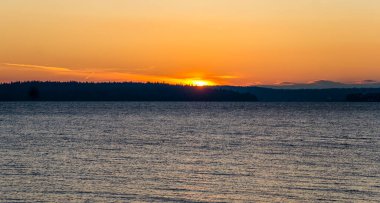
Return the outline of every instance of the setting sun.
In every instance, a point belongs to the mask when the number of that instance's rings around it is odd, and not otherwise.
[[[196,86],[205,86],[209,84],[205,81],[193,81],[193,84]]]
[[[206,86],[211,86],[216,84],[210,81],[204,80],[188,80],[190,81],[186,83],[193,86],[196,86],[201,87]]]

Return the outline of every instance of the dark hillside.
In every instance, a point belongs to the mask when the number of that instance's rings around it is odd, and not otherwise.
[[[373,94],[380,93],[380,88],[342,88],[320,89],[277,89],[258,87],[243,87],[226,86],[218,88],[236,91],[243,93],[250,93],[256,95],[259,101],[268,102],[338,102],[353,101],[349,95],[368,95],[367,97],[363,97],[362,100],[364,101],[368,99],[373,100]]]
[[[15,82],[17,83],[3,84],[0,85],[0,101],[257,101],[257,99],[253,94],[247,93],[241,93],[231,90],[225,90],[206,87],[200,87],[173,85],[154,83],[89,83],[67,82]]]

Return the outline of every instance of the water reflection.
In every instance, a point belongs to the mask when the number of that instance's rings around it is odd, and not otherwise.
[[[301,104],[255,103],[0,103],[0,187],[0,200],[5,202],[34,201],[90,201],[108,202],[113,201],[182,202],[279,201],[376,201],[380,199],[380,127],[380,104],[339,104],[305,103]]]

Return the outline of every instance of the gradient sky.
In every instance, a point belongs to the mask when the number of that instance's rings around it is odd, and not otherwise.
[[[154,81],[174,83],[187,83],[193,80],[206,80],[216,84],[248,85],[259,84],[271,84],[283,82],[306,82],[323,79],[345,82],[355,82],[363,80],[380,80],[380,0],[374,0],[136,0],[0,0],[0,81],[4,82],[24,80],[131,81]]]

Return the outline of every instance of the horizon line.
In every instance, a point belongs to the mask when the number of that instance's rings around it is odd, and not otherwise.
[[[164,81],[87,81],[69,80],[65,81],[51,80],[26,80],[22,81],[20,80],[18,81],[14,81],[0,82],[0,85],[14,84],[19,83],[67,83],[90,84],[112,84],[110,83],[119,84],[157,84],[177,86],[187,86],[200,87],[196,85],[188,83],[171,83]],[[351,85],[355,86],[356,85],[360,86],[367,85],[379,85],[380,89],[380,81],[367,80],[372,82],[364,83],[358,83],[360,82],[352,83],[347,83],[335,81],[327,80],[317,80],[307,83],[297,83],[287,82],[271,84],[263,84],[241,85],[220,84],[210,85],[205,85],[202,87],[221,87],[225,86],[236,87],[269,87],[267,88],[274,87],[291,87],[301,85],[318,85],[319,82],[329,82],[338,85]],[[365,79],[363,82],[367,81]]]

